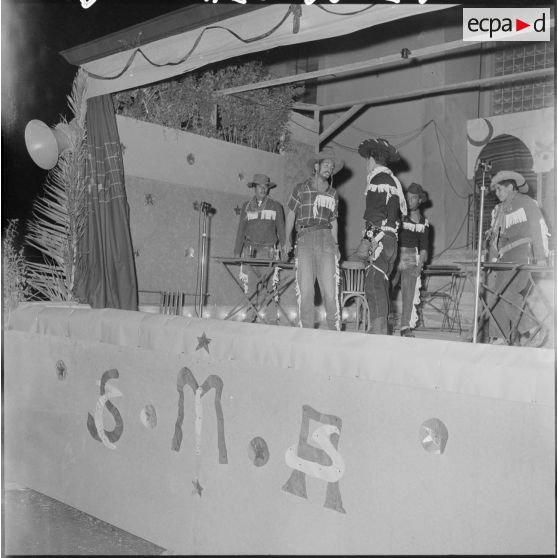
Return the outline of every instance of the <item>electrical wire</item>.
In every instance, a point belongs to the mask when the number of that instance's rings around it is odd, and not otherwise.
[[[448,173],[447,167],[444,156],[443,156],[441,143],[439,138],[438,131],[437,127],[435,127],[436,138],[437,140],[438,148],[440,155],[440,157],[444,171],[445,176],[450,187],[456,196],[461,199],[467,199],[469,195],[460,195],[454,187]]]
[[[440,257],[447,251],[451,249],[456,241],[463,227],[467,221],[470,212],[467,211],[453,239],[448,246],[447,246],[439,253],[432,256],[432,261]],[[467,248],[467,245],[459,247],[455,249],[463,248]]]
[[[438,131],[440,133],[450,148],[450,150],[455,158],[455,154],[451,148],[451,147],[439,129],[436,122],[432,119],[420,127],[410,132],[406,132],[397,134],[383,134],[381,135],[372,133],[362,129],[359,130],[373,137],[399,137],[411,133],[411,136],[395,145],[398,149],[407,144],[418,137],[432,124],[434,125],[437,143],[441,161],[443,166],[446,178],[451,189],[458,198],[463,199],[467,199],[469,195],[461,195],[456,189],[449,176],[445,159],[443,153]],[[352,152],[357,152],[357,148],[353,148],[338,142],[332,141],[331,143],[339,147]],[[463,171],[457,160],[458,167],[463,173]]]
[[[334,15],[341,16],[349,16],[359,14],[372,8],[376,6],[375,4],[370,5],[360,10],[349,12],[341,13],[332,11],[325,8],[322,5],[318,4],[314,4],[315,6],[316,7],[322,10],[327,13]]]
[[[434,120],[430,120],[420,128],[412,132],[412,135],[408,138],[397,144],[396,147],[398,150],[403,146],[409,143],[421,135],[426,129],[429,126],[433,123],[435,124]],[[384,136],[379,136],[382,137]]]
[[[179,61],[159,63],[153,61],[145,54],[141,48],[136,48],[130,56],[123,69],[117,75],[111,76],[102,76],[89,71],[85,70],[88,76],[100,80],[112,80],[120,78],[129,68],[137,55],[141,55],[149,64],[155,67],[175,66],[184,63],[193,53],[198,46],[204,34],[208,30],[220,29],[228,32],[240,41],[247,44],[261,40],[273,34],[286,20],[292,12],[295,16],[295,24],[296,22],[296,10],[297,6],[291,5],[279,23],[266,32],[257,36],[245,39],[233,31],[225,27],[217,25],[208,26],[203,29],[196,39],[192,47]]]
[[[457,156],[454,151],[451,144],[446,137],[437,122],[433,119],[432,119],[420,128],[413,131],[395,134],[379,133],[374,133],[363,129],[353,124],[348,126],[360,132],[373,137],[394,138],[413,133],[416,131],[420,132],[416,136],[410,137],[406,141],[399,143],[396,147],[400,147],[411,141],[426,129],[428,125],[433,124],[438,132],[442,137],[446,145],[453,156],[455,162],[457,167],[467,182],[470,188],[471,187],[465,171],[462,167]],[[462,196],[460,196],[456,191],[456,195],[462,199],[466,199]],[[437,137],[438,145],[439,143],[439,138]],[[444,160],[443,156],[441,160]]]
[[[447,139],[443,133],[443,132],[436,122],[434,122],[435,126],[438,130],[439,132],[442,136],[446,144],[453,156],[457,166],[463,176],[468,183],[469,183],[469,179],[467,177],[466,173],[461,166],[461,165],[458,158],[453,149],[450,142]]]
[[[463,195],[458,192],[450,178],[447,168],[446,160],[442,151],[442,147],[439,135],[441,135],[454,158],[457,166],[462,175],[466,178],[468,186],[472,189],[468,180],[451,145],[443,133],[435,120],[432,119],[420,127],[411,131],[394,134],[375,133],[358,127],[355,125],[350,125],[350,127],[364,134],[374,137],[395,138],[411,134],[408,138],[398,143],[394,142],[397,149],[409,143],[418,137],[433,123],[440,157],[449,186],[457,197],[461,199],[467,199],[468,195]],[[332,141],[335,145],[353,152],[357,151],[357,149]]]
[[[349,127],[371,137],[394,138],[414,133],[417,131],[422,131],[429,125],[435,121],[431,120],[430,121],[416,129],[407,132],[403,132],[395,134],[383,133],[375,133],[364,129],[359,127],[355,124],[350,124]]]
[[[290,121],[294,124],[307,131],[314,132],[315,132],[315,129],[312,129],[307,127],[300,123],[295,121]],[[334,143],[336,142],[331,142]]]

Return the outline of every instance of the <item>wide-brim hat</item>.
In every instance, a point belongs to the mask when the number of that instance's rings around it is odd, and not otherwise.
[[[264,185],[269,187],[270,189],[276,187],[276,184],[272,182],[268,176],[264,174],[254,174],[252,181],[247,183],[248,188],[252,188],[258,185]]]
[[[327,159],[331,160],[334,164],[334,168],[331,174],[335,174],[342,169],[344,165],[344,161],[337,156],[332,148],[326,147],[321,151],[308,160],[309,167],[313,170],[316,163],[321,161]]]
[[[384,153],[386,156],[386,162],[395,162],[400,160],[400,156],[396,148],[393,146],[386,140],[382,138],[370,138],[365,140],[358,146],[358,154],[365,158],[369,158],[374,153]]]
[[[419,196],[419,202],[422,203],[426,201],[428,197],[427,193],[425,192],[420,184],[414,182],[412,183],[411,183],[407,189],[407,193],[409,193],[414,194]]]
[[[504,170],[498,172],[492,178],[490,186],[491,191],[495,189],[496,185],[504,181],[509,180],[513,180],[516,184],[519,192],[526,194],[529,190],[529,185],[524,176],[517,172],[513,171]]]

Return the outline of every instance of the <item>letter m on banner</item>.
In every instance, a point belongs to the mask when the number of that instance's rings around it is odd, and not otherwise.
[[[227,464],[228,462],[224,431],[224,421],[221,403],[221,398],[223,387],[223,381],[219,376],[215,375],[208,376],[204,383],[200,386],[190,370],[185,367],[179,371],[177,379],[177,390],[179,394],[177,419],[175,426],[175,432],[171,442],[171,449],[178,452],[181,446],[183,435],[182,430],[182,426],[184,419],[184,388],[187,384],[194,392],[195,400],[196,418],[195,422],[196,438],[196,453],[199,453],[201,440],[201,398],[211,390],[215,390],[214,406],[216,415],[217,423],[219,464]]]
[[[324,507],[332,509],[341,513],[345,513],[342,503],[339,485],[339,481],[343,476],[345,468],[343,459],[337,449],[342,423],[341,419],[333,415],[321,414],[308,405],[304,405],[303,410],[300,436],[298,445],[289,447],[285,456],[286,464],[294,470],[288,480],[283,487],[283,490],[303,498],[307,498],[306,485],[306,475],[323,480],[327,482],[326,496]],[[311,419],[322,424],[312,433],[311,438],[316,445],[312,445],[308,440]]]

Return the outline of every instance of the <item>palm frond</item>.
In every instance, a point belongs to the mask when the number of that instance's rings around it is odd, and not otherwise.
[[[56,263],[50,263],[28,262],[27,274],[29,283],[39,296],[36,298],[52,301],[68,301],[73,300],[71,293],[67,288],[64,273]]]
[[[86,95],[87,82],[86,73],[84,69],[80,67],[73,82],[71,94],[67,96],[68,105],[73,114],[79,128],[85,131],[86,104],[87,100]]]
[[[82,264],[82,259],[79,253],[78,246],[85,229],[87,204],[85,179],[83,171],[86,149],[85,117],[86,105],[86,73],[80,69],[74,80],[71,93],[68,97],[68,104],[75,117],[69,124],[64,118],[56,127],[67,133],[70,147],[61,154],[56,165],[49,173],[46,180],[43,195],[33,204],[33,216],[28,225],[26,238],[27,244],[37,249],[43,255],[44,263],[29,263],[29,282],[33,289],[52,300],[74,300],[73,291],[77,266]]]

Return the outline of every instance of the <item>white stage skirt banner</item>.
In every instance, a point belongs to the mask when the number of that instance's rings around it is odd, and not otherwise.
[[[496,346],[294,328],[121,311],[28,304],[15,310],[4,333],[4,477],[48,495],[175,552],[185,554],[540,554],[554,552],[555,504],[555,450],[554,351],[543,349]]]

